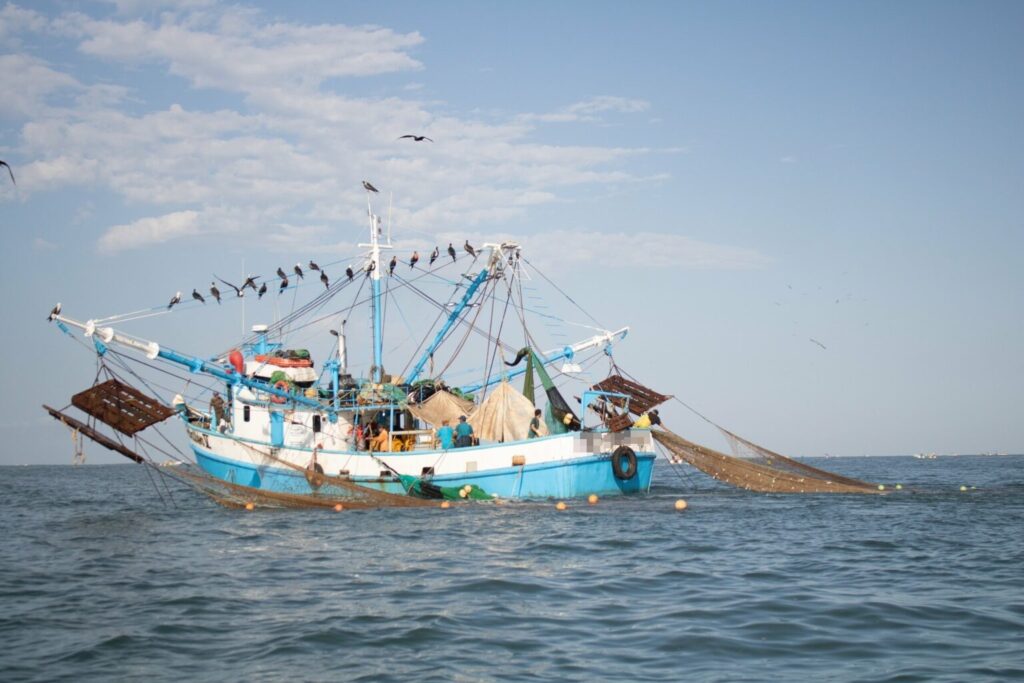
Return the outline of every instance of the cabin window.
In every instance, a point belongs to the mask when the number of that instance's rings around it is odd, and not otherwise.
[[[245,405],[243,408],[243,422],[250,422],[250,416],[251,410],[249,405]]]
[[[321,416],[317,414],[313,416],[312,421],[312,428],[314,433],[318,433],[321,432],[322,425],[322,421]]]

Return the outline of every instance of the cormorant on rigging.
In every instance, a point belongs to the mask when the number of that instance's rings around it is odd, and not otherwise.
[[[287,275],[286,274],[281,267],[278,267],[276,273],[280,279],[287,279]]]
[[[298,277],[300,279],[304,279],[304,275],[302,270],[301,267],[301,263],[297,263],[294,267],[294,271]]]
[[[453,263],[456,259],[456,252],[451,242],[450,241],[447,251],[448,253],[451,256]]]
[[[196,300],[205,305],[205,299],[194,287],[192,294],[192,298]]]
[[[289,281],[287,277],[282,274],[282,278],[279,287],[279,294],[288,287]],[[278,272],[283,273],[279,267]]]
[[[48,317],[48,321],[51,321],[60,314],[62,307],[61,303],[58,302],[53,308],[50,313]]]
[[[15,178],[12,170],[10,166],[6,161],[0,160],[0,166],[6,167],[8,171],[13,184],[16,186]]]
[[[247,287],[251,287],[254,292],[258,290],[254,281],[261,276],[257,276],[249,275],[245,280],[240,288],[243,290]]]
[[[406,134],[399,137],[398,140],[410,138],[415,142],[420,142],[424,141],[434,142],[431,138],[421,135]]]
[[[371,261],[366,268],[366,272],[367,276],[370,276],[373,271],[374,271],[376,266],[375,262]]]
[[[352,268],[351,267],[347,267],[345,272],[349,280],[352,280],[354,276],[354,272]]]
[[[410,268],[415,268],[416,264],[420,258],[418,252],[414,250],[414,252],[409,262]]]
[[[211,282],[210,293],[214,297],[218,304],[221,304],[221,297],[219,289],[216,286],[214,282]]]
[[[430,256],[429,265],[432,266],[439,256],[439,248],[435,246],[435,248]]]
[[[230,283],[222,279],[215,275],[215,278],[224,284],[232,288],[236,292],[236,296],[240,298],[244,296],[244,287],[242,288],[237,287]]]
[[[475,258],[477,254],[476,250],[471,246],[467,238],[464,245],[464,250],[468,253]]]
[[[320,275],[320,281],[325,285],[325,289],[329,289],[329,279],[325,271],[321,270]]]
[[[319,271],[320,269],[319,265],[314,262],[314,261],[310,260],[308,266],[310,270],[312,270]]]
[[[363,180],[362,184],[365,189],[370,192],[377,193],[380,191],[367,181]]]
[[[181,302],[181,292],[179,291],[170,301],[167,307],[168,311],[175,305]]]
[[[258,299],[261,299],[264,294],[266,294],[267,290],[268,290],[266,282],[262,282],[260,287],[258,291]]]
[[[524,358],[529,354],[529,347],[525,347],[519,350],[513,362],[509,362],[505,361],[505,365],[511,367],[516,366]]]
[[[393,256],[389,264],[389,275],[393,275],[395,269],[397,265],[397,256]]]

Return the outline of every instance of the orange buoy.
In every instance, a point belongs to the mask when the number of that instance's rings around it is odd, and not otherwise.
[[[567,507],[565,503],[561,501],[560,501],[556,503],[556,509],[562,511],[567,509]]]
[[[251,511],[255,509],[255,505],[251,502],[247,502],[245,505],[245,509],[249,511]]]
[[[595,494],[590,494],[588,497],[588,503],[592,505],[597,504],[599,499],[597,495]]]
[[[677,511],[681,511],[686,510],[688,506],[687,502],[683,499],[679,499],[675,502],[674,506]]]
[[[450,508],[450,502],[446,500],[441,503],[440,506],[442,509],[446,509]]]
[[[344,509],[342,504],[338,503],[333,506],[334,511],[339,512],[340,512]]]

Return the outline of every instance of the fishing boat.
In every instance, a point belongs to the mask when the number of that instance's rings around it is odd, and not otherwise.
[[[656,407],[673,398],[641,384],[618,366],[613,351],[630,330],[575,323],[554,313],[535,292],[541,281],[580,312],[586,312],[531,261],[519,242],[508,240],[434,250],[424,264],[416,251],[399,267],[391,225],[374,212],[375,186],[365,181],[369,238],[350,259],[294,267],[292,277],[278,266],[275,279],[249,275],[240,286],[219,280],[235,292],[229,303],[244,303],[247,288],[260,300],[271,288],[292,294],[292,310],[251,327],[238,342],[214,354],[193,354],[126,331],[124,325],[158,315],[183,314],[207,305],[197,288],[185,303],[179,291],[167,305],[104,318],[77,319],[56,305],[47,317],[59,330],[95,352],[100,368],[93,385],[70,398],[87,419],[44,405],[48,413],[72,430],[77,462],[84,460],[80,436],[199,490],[228,506],[347,507],[411,506],[456,501],[642,494],[650,490],[658,447],[671,467],[685,463],[730,486],[770,493],[880,493],[886,487],[827,472],[765,448],[722,427],[675,399],[721,432],[733,449],[733,456],[699,445],[663,427]],[[405,359],[384,355],[387,311],[394,310],[405,327]],[[158,396],[137,365],[179,378],[181,389],[170,401]],[[589,329],[579,341],[541,346],[543,328],[550,325]],[[167,421],[177,421],[187,436],[187,452],[161,433],[162,442],[140,434]],[[398,298],[412,295],[430,313],[422,330],[412,331]],[[299,330],[328,351],[319,366],[305,345],[293,343]],[[363,341],[351,340],[345,325],[360,318],[365,321]],[[183,466],[158,467],[157,453]],[[221,303],[220,290],[211,282],[210,295]],[[346,274],[331,281],[326,267]],[[602,362],[608,373],[595,375]],[[310,276],[316,270],[323,288]]]
[[[369,238],[345,276],[331,283],[320,265],[324,286],[305,307],[272,323],[253,325],[252,333],[225,353],[206,355],[188,353],[124,331],[118,325],[149,314],[185,312],[179,294],[165,312],[159,306],[144,314],[80,320],[56,307],[49,318],[68,334],[79,333],[92,342],[101,360],[115,354],[185,369],[187,382],[196,374],[213,380],[210,395],[176,396],[169,406],[143,394],[109,370],[110,378],[77,397],[73,404],[124,435],[172,416],[184,427],[195,463],[207,476],[237,487],[290,495],[315,495],[337,479],[385,494],[434,496],[447,488],[495,498],[569,497],[647,492],[650,488],[655,454],[650,425],[635,427],[631,413],[641,415],[669,397],[646,391],[623,393],[630,383],[621,377],[606,387],[585,385],[574,411],[553,379],[581,374],[581,359],[613,358],[613,346],[627,336],[629,327],[598,331],[577,342],[550,349],[537,349],[524,290],[529,270],[520,243],[505,241],[469,246],[457,257],[451,244],[444,259],[436,247],[429,266],[412,259],[410,266],[396,273],[397,256],[388,261],[384,252],[394,249],[390,229],[374,211],[371,188],[366,189]],[[392,296],[413,292],[424,279],[445,282],[454,293],[431,301],[442,311],[403,375],[386,373],[384,313]],[[330,327],[331,354],[318,368],[307,349],[286,348],[283,339],[315,315],[314,324]],[[370,349],[350,349],[345,325],[364,303],[371,333]],[[458,383],[433,367],[448,346],[453,349],[443,366],[447,372],[464,360],[488,369],[478,381]],[[373,357],[365,376],[354,376],[348,361],[354,352]],[[482,358],[468,359],[464,338],[474,332],[483,337]],[[492,317],[487,331],[475,321],[486,307]],[[289,287],[287,274],[278,268],[278,292]],[[514,318],[516,334],[501,334],[506,318]],[[535,400],[535,373],[543,389],[540,402]],[[339,304],[334,314],[322,314],[332,303]],[[246,290],[229,284],[241,298]]]

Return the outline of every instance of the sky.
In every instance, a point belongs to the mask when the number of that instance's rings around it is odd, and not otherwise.
[[[614,353],[622,369],[733,431],[774,450],[798,456],[1024,452],[1024,83],[1024,5],[1018,2],[698,3],[526,2],[246,3],[124,1],[11,3],[0,6],[0,156],[11,165],[18,183],[0,182],[0,221],[6,389],[0,401],[0,464],[71,462],[69,434],[39,409],[42,402],[60,407],[95,378],[96,359],[44,320],[57,300],[71,317],[87,319],[164,305],[175,292],[206,291],[215,274],[237,281],[241,272],[267,273],[299,261],[344,262],[365,238],[365,178],[381,189],[377,212],[388,213],[400,256],[438,244],[518,239],[529,259],[606,328],[632,327]],[[241,306],[194,306],[124,325],[123,330],[203,356],[231,347],[242,330]],[[718,433],[674,401],[662,411],[668,427],[723,449]],[[292,302],[272,297],[244,305],[248,323],[277,316]],[[92,446],[89,463],[119,462]],[[395,139],[406,132],[427,135],[434,143]],[[352,354],[365,359],[369,345],[354,338]],[[292,301],[312,296],[313,288],[298,288]]]

